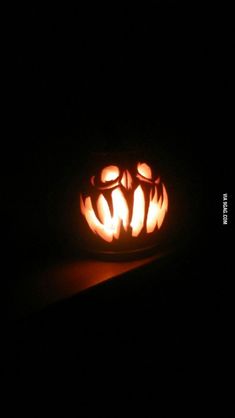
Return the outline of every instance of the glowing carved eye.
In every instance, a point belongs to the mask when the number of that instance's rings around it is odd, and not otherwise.
[[[137,168],[138,173],[142,176],[148,179],[151,179],[152,177],[152,172],[150,167],[145,163],[138,163]]]
[[[104,168],[101,173],[101,182],[104,183],[115,180],[119,177],[120,173],[119,168],[117,166],[111,165],[109,166]]]

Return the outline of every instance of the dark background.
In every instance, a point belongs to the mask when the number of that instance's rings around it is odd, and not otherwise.
[[[12,336],[5,339],[11,348],[6,370],[17,370],[17,374],[55,375],[79,370],[77,377],[80,383],[88,379],[98,382],[100,374],[105,374],[106,384],[116,374],[123,380],[136,380],[141,373],[145,382],[161,367],[181,374],[209,363],[213,371],[213,356],[218,357],[218,347],[226,346],[229,326],[229,237],[231,233],[231,198],[229,194],[229,226],[222,226],[222,194],[231,192],[231,140],[234,134],[232,96],[234,85],[232,58],[234,52],[232,30],[228,19],[205,10],[188,10],[173,2],[167,2],[164,7],[155,4],[145,8],[117,6],[108,9],[100,4],[87,10],[59,7],[48,9],[38,6],[16,12],[13,34],[11,85],[11,115],[7,138],[4,144],[6,197],[4,217],[7,228],[7,279],[11,287],[28,273],[51,263],[77,255],[70,220],[72,216],[74,192],[81,168],[94,152],[120,151],[125,153],[133,149],[140,153],[146,150],[158,158],[173,196],[171,221],[178,224],[174,238],[175,253],[157,268],[156,263],[119,280],[102,285],[70,300],[58,304],[25,320],[5,326]],[[226,371],[224,354],[216,366]],[[78,402],[85,402],[85,389]],[[148,392],[154,397],[154,386]]]

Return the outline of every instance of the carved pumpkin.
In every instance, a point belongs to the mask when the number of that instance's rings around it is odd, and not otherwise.
[[[104,166],[97,175],[93,175],[90,179],[88,189],[84,192],[80,194],[80,209],[88,228],[89,233],[96,236],[100,242],[115,246],[115,242],[118,243],[118,248],[127,247],[138,248],[140,241],[147,240],[152,234],[157,233],[162,226],[168,207],[168,196],[165,186],[161,181],[159,176],[153,179],[152,169],[146,162],[140,162],[129,168],[114,165]]]

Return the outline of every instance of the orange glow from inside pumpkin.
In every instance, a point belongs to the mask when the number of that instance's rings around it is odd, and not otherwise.
[[[103,169],[101,173],[101,180],[103,183],[117,179],[119,175],[119,171],[118,167],[114,166],[108,166]]]
[[[125,170],[119,185],[114,187],[111,193],[112,207],[112,212],[107,200],[102,192],[98,196],[94,203],[91,197],[84,198],[80,195],[80,205],[81,211],[85,218],[92,232],[107,242],[111,242],[115,239],[119,239],[122,227],[124,232],[128,233],[133,237],[137,237],[143,231],[150,235],[155,229],[160,229],[168,208],[168,196],[164,184],[162,184],[162,196],[158,197],[157,187],[154,182],[149,194],[149,198],[147,200],[143,188],[144,183],[137,186],[133,192],[133,197],[131,205],[129,205],[124,193],[121,188],[128,189],[132,189],[132,178],[130,172]],[[103,183],[117,179],[120,174],[118,167],[114,166],[108,166],[101,171],[101,180]],[[152,175],[151,168],[145,163],[141,164],[139,163],[137,167],[138,173],[148,179],[151,179]]]
[[[121,180],[121,184],[127,189],[131,189],[132,185],[132,179],[130,174],[128,170],[126,170],[123,175]]]
[[[152,177],[152,172],[150,167],[145,163],[138,163],[137,169],[139,174],[144,177],[148,179],[151,179]]]

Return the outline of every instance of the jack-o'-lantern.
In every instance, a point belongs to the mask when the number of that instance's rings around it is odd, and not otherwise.
[[[92,247],[96,246],[97,251],[101,250],[106,251],[121,252],[136,251],[148,246],[150,242],[153,242],[153,235],[156,238],[163,224],[168,208],[168,196],[165,185],[161,180],[159,175],[154,176],[152,168],[145,162],[137,162],[127,167],[113,164],[104,166],[95,174],[91,175],[86,186],[86,190],[80,194],[80,212],[86,227],[87,242],[90,242]]]

